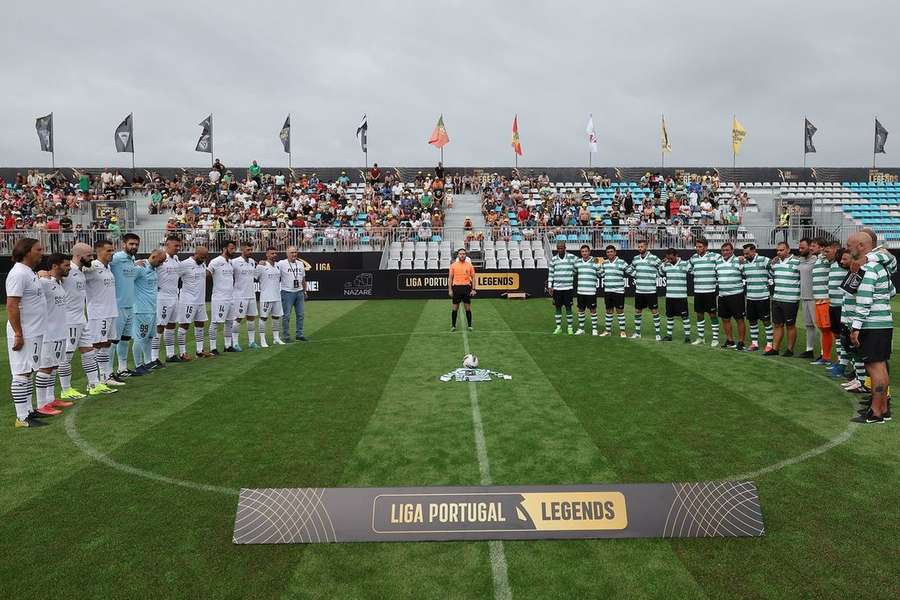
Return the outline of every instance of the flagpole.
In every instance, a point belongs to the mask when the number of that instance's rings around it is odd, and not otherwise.
[[[133,133],[134,129],[133,124],[133,113],[129,116],[131,116],[131,135],[130,139],[132,146],[132,167],[131,178],[132,186],[134,181],[135,175],[135,156],[133,138]]]
[[[804,141],[803,158],[803,167],[806,168],[806,138],[807,134],[806,125],[806,115],[804,115],[804,128],[803,137]]]
[[[210,135],[209,139],[210,147],[211,167],[214,165],[214,161],[213,138],[213,117],[211,112],[210,114]]]
[[[873,144],[873,164],[872,168],[875,169],[876,167],[876,147],[874,141]],[[876,124],[875,133],[875,141],[877,141],[877,126]],[[875,116],[875,121],[877,125],[877,116]]]

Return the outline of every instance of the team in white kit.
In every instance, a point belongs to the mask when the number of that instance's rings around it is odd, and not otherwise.
[[[220,324],[223,330],[224,352],[242,352],[239,340],[241,322],[247,320],[248,348],[268,348],[265,326],[272,319],[272,344],[281,345],[282,291],[294,291],[305,288],[305,270],[301,261],[278,260],[278,252],[268,247],[264,261],[254,261],[250,244],[242,244],[238,256],[236,242],[223,241],[221,254],[210,260],[207,248],[198,246],[191,257],[180,260],[181,239],[173,234],[146,259],[136,260],[140,239],[131,233],[123,235],[121,251],[115,252],[111,240],[96,241],[93,248],[83,243],[74,244],[71,256],[53,253],[46,261],[40,241],[32,238],[19,239],[13,251],[14,264],[6,279],[8,316],[7,335],[11,373],[11,393],[16,410],[16,428],[46,425],[45,417],[55,416],[87,395],[115,394],[128,377],[141,376],[165,367],[165,362],[185,362],[193,360],[185,348],[190,327],[194,327],[195,357],[207,358],[218,355],[217,337]],[[72,386],[72,362],[78,352],[87,382],[86,395]],[[206,311],[207,277],[212,279],[210,315]],[[54,393],[57,374],[62,391],[58,399]],[[129,342],[135,367],[128,369]],[[288,248],[289,256],[295,256],[296,248]],[[34,272],[43,262],[48,268]]]

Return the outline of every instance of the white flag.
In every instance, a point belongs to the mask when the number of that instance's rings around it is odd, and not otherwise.
[[[586,133],[588,137],[589,148],[591,153],[596,153],[598,148],[596,135],[592,115],[589,115],[589,120],[586,127]]]

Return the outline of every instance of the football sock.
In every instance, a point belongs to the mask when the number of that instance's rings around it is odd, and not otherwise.
[[[118,362],[118,370],[123,371],[128,370],[129,339],[122,338],[116,346],[116,351]]]
[[[683,333],[685,338],[688,339],[690,338],[690,320],[685,318],[681,318],[682,323]]]
[[[183,355],[186,354],[186,345],[188,330],[181,328],[177,328],[177,335],[176,333],[178,350],[179,355]]]
[[[272,331],[273,341],[277,342],[281,341],[280,327],[278,326],[277,319],[273,318],[272,327]]]
[[[71,364],[74,357],[74,352],[66,352],[62,363],[59,367],[58,372],[61,388],[64,390],[71,388]]]
[[[87,352],[82,354],[82,364],[89,386],[96,386],[99,382],[99,373],[97,361],[97,350],[92,349]]]
[[[555,324],[557,327],[561,327],[562,321],[562,317],[561,313],[559,309],[557,309],[554,316],[555,320]]]
[[[215,351],[217,348],[217,342],[218,326],[215,324],[211,324],[209,327],[209,345],[210,351]]]
[[[18,419],[24,421],[28,416],[31,409],[31,375],[15,375],[12,379],[10,387],[16,413]]]
[[[699,318],[697,322],[697,336],[699,340],[705,340],[705,318]]]
[[[35,376],[35,385],[37,392],[37,407],[40,408],[48,404],[54,400],[54,379],[52,374],[41,371],[38,371]]]
[[[765,324],[765,344],[768,345],[773,340],[774,332],[774,326],[770,321]]]
[[[718,339],[719,335],[719,327],[720,323],[718,317],[712,317],[710,320],[712,327],[713,339]]]
[[[636,313],[634,317],[634,333],[640,334],[642,327],[642,313]]]
[[[159,360],[160,342],[160,336],[158,332],[152,339],[151,344],[151,361],[155,361]]]
[[[96,358],[101,380],[105,381],[111,374],[111,366],[110,362],[109,347],[104,348],[100,348],[96,350]]]
[[[660,335],[660,331],[661,321],[660,316],[657,312],[656,314],[653,314],[653,321],[655,332],[656,335]]]
[[[817,333],[817,328],[814,326],[810,327],[805,327],[806,331],[806,350],[810,351],[814,350]]]
[[[204,349],[205,330],[205,326],[196,326],[196,324],[194,328],[195,338],[195,345],[196,353],[202,353]]]
[[[856,362],[854,363],[856,378],[860,383],[864,383],[866,377],[866,373],[864,363],[860,362]]]
[[[571,328],[574,320],[572,311],[569,309],[566,314],[567,325],[570,329]]]
[[[619,315],[618,313],[618,321],[619,331],[621,332],[625,332],[626,324],[626,318],[624,313],[620,313]]]
[[[673,333],[674,329],[674,325],[675,319],[673,318],[667,318],[666,336],[671,336]]]
[[[608,313],[606,313],[605,318],[605,330],[608,334],[609,333],[611,332],[613,322],[613,318],[612,314]]]
[[[458,315],[458,310],[452,310],[451,313],[451,322],[453,327],[456,327],[457,323]]]
[[[598,318],[596,314],[597,313],[592,313],[591,316],[591,323],[592,329],[593,331],[597,331],[598,327]]]
[[[825,329],[820,331],[821,339],[821,343],[822,355],[825,360],[830,361],[833,349],[834,341],[834,333],[829,329]]]
[[[225,321],[223,331],[224,343],[225,347],[229,348],[233,346],[233,321]]]
[[[163,342],[165,347],[165,358],[167,359],[170,357],[175,355],[174,334],[174,330],[166,328],[164,331],[164,338]]]
[[[467,310],[465,311],[466,315],[467,324],[470,328],[472,325],[472,312],[471,310]]]
[[[582,312],[578,312],[578,317],[579,329],[584,329],[585,319],[585,314]]]
[[[836,346],[840,364],[846,366],[849,362],[848,356],[846,351],[843,346],[839,338],[836,341]]]

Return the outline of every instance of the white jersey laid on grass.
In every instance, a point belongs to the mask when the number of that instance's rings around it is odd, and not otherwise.
[[[91,267],[83,272],[86,280],[87,314],[89,319],[105,319],[117,317],[119,312],[116,298],[115,279],[111,269],[98,260],[94,260]]]
[[[85,276],[81,269],[73,265],[67,277],[63,280],[62,285],[67,294],[67,305],[66,309],[67,319],[67,324],[73,326],[82,325],[86,323],[85,309],[86,301],[86,281]]]
[[[220,255],[210,261],[207,270],[212,273],[213,283],[212,298],[220,300],[232,300],[234,293],[234,270],[230,260]]]
[[[231,263],[234,270],[234,299],[256,299],[255,289],[256,262],[253,258],[245,259],[241,256],[231,260]]]
[[[177,301],[178,295],[179,265],[180,261],[177,255],[171,256],[167,255],[166,259],[157,269],[157,276],[158,298],[164,304],[172,304]]]
[[[206,300],[206,279],[207,268],[205,264],[198,264],[193,256],[178,263],[178,271],[181,281],[181,287],[179,295],[179,303],[182,305],[196,305],[205,304]]]
[[[281,271],[274,265],[264,262],[256,266],[256,272],[260,285],[260,302],[273,302],[281,300],[280,291],[281,293]]]

